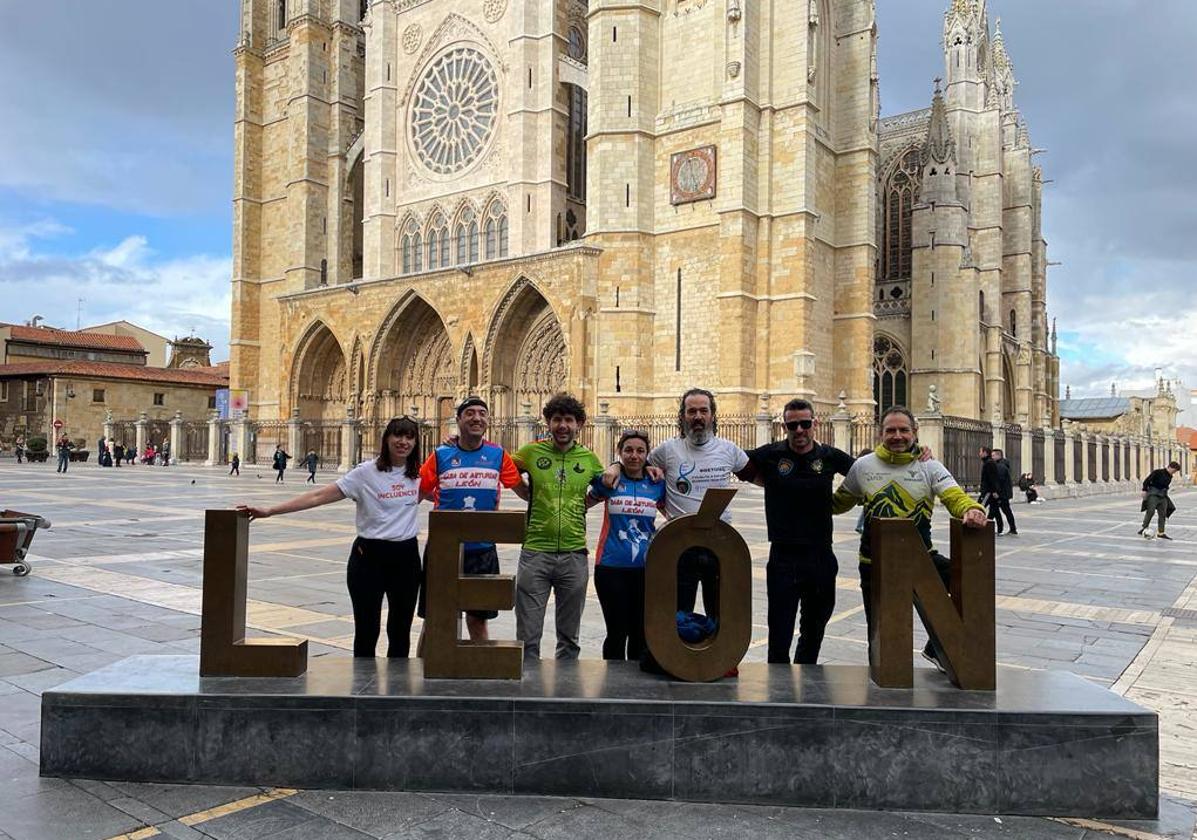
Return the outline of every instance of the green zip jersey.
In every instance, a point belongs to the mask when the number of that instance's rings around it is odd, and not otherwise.
[[[525,445],[512,457],[518,469],[528,474],[531,493],[524,547],[531,550],[547,552],[572,552],[586,549],[586,493],[591,480],[603,471],[602,465],[592,451],[578,443],[566,452],[559,451],[550,439]]]

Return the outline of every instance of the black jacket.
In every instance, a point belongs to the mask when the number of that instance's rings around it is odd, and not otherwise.
[[[1013,498],[1013,480],[1009,463],[1005,458],[995,461],[998,478],[999,491],[1004,499],[1008,500]]]
[[[1160,468],[1151,472],[1143,482],[1142,489],[1150,495],[1154,495],[1167,496],[1172,478],[1172,474],[1166,468]]]
[[[1001,494],[1001,484],[996,462],[990,457],[986,457],[982,459],[982,465],[980,485],[980,492],[982,499],[986,499],[992,494]]]

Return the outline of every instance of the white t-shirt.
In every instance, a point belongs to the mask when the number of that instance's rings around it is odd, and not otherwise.
[[[345,497],[356,503],[356,527],[358,536],[369,539],[400,541],[416,537],[418,533],[419,477],[408,479],[400,466],[388,472],[378,470],[374,460],[362,463],[335,482]]]
[[[733,443],[720,437],[713,437],[701,446],[694,446],[688,438],[672,438],[655,447],[649,455],[648,462],[662,469],[666,475],[666,489],[665,510],[669,518],[697,512],[707,487],[721,488],[730,486],[731,473],[744,469],[749,459],[745,452]],[[721,515],[724,520],[731,522],[730,508]]]

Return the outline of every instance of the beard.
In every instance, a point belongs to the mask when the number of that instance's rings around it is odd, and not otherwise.
[[[712,435],[710,427],[696,427],[692,426],[687,428],[686,436],[689,442],[695,445],[703,445],[711,439]]]

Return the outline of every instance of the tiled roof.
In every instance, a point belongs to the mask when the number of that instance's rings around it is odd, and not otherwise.
[[[146,353],[145,349],[134,337],[99,333],[89,333],[40,327],[31,327],[19,325],[10,325],[10,334],[12,339],[24,342],[96,350],[109,350]]]
[[[49,375],[86,377],[220,388],[228,387],[228,376],[210,372],[206,369],[175,369],[116,363],[85,361],[59,361],[48,360],[44,362],[28,362],[0,365],[0,378],[12,377],[45,376]]]
[[[1177,429],[1177,436],[1179,441],[1191,449],[1197,449],[1197,429],[1185,426],[1179,426]]]
[[[1059,404],[1060,416],[1065,419],[1105,419],[1118,417],[1130,411],[1130,400],[1125,397],[1098,397],[1061,400]]]

